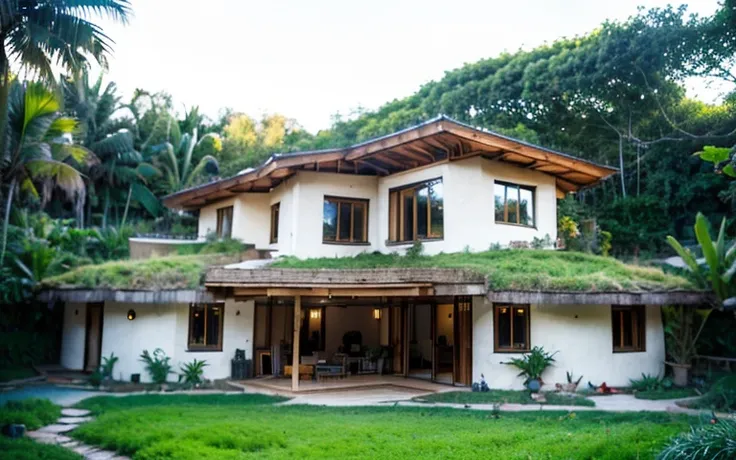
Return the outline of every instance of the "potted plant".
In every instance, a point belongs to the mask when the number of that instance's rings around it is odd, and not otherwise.
[[[676,386],[683,387],[688,385],[692,361],[697,353],[697,343],[712,309],[698,309],[694,307],[679,305],[677,306],[667,306],[662,308],[664,319],[665,342],[668,356],[673,360],[664,362],[673,369],[673,381]]]
[[[543,384],[542,375],[547,368],[555,361],[554,356],[557,352],[551,354],[547,352],[541,347],[536,346],[529,352],[524,354],[522,358],[511,358],[509,362],[503,363],[517,367],[521,372],[517,375],[520,377],[525,377],[524,385],[532,392],[538,392]]]

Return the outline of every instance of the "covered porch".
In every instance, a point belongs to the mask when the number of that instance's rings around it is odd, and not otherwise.
[[[390,385],[424,391],[436,391],[437,384],[468,386],[472,383],[472,294],[478,294],[483,287],[476,275],[457,270],[444,273],[433,270],[388,270],[373,270],[357,273],[318,271],[212,269],[208,275],[206,285],[216,296],[255,301],[252,354],[256,379],[248,383],[278,391],[319,391]],[[295,276],[303,279],[288,280]]]

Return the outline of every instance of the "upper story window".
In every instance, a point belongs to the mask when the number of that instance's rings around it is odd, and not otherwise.
[[[280,210],[280,203],[277,203],[271,206],[270,232],[270,243],[277,243],[278,241],[279,222]]]
[[[220,304],[191,304],[189,311],[189,323],[188,346],[189,351],[190,350],[222,351],[222,338],[224,311],[224,305]]]
[[[645,331],[646,331],[644,306],[639,305],[637,306],[612,306],[612,320],[613,352],[640,352],[645,351]]]
[[[217,209],[217,218],[216,233],[219,238],[230,238],[232,234],[233,206],[226,207]]]
[[[404,187],[390,190],[389,195],[389,240],[401,242],[428,239],[440,239],[444,237],[443,222],[443,188],[442,177]]]
[[[530,317],[528,305],[494,305],[494,348],[495,352],[525,352],[530,350]]]
[[[323,210],[323,242],[352,243],[368,243],[368,209],[369,201],[364,199],[360,199],[325,196]]]
[[[494,186],[495,204],[495,221],[498,223],[507,223],[535,227],[535,205],[534,201],[535,189],[534,187],[496,181]]]

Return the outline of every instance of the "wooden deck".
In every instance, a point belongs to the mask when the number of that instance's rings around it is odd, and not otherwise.
[[[336,391],[347,391],[361,389],[389,387],[399,390],[403,389],[411,392],[434,393],[450,391],[462,391],[465,387],[456,387],[449,385],[439,384],[424,380],[388,375],[355,375],[336,380],[326,380],[322,381],[300,380],[298,392],[293,392],[291,386],[291,378],[264,377],[234,382],[237,386],[252,387],[268,390],[278,394],[287,395]]]

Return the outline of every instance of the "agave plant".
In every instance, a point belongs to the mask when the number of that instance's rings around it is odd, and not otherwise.
[[[736,242],[727,246],[725,234],[726,222],[725,216],[721,223],[717,239],[713,241],[709,229],[709,224],[706,218],[701,212],[696,215],[696,222],[694,226],[696,238],[703,253],[703,258],[699,259],[688,249],[683,247],[673,236],[667,236],[667,241],[670,245],[684,261],[689,272],[700,287],[705,288],[711,287],[720,307],[732,308],[736,307],[736,285],[733,278],[736,273]]]
[[[203,381],[202,377],[204,372],[204,367],[208,366],[205,360],[200,361],[195,358],[192,362],[186,363],[180,366],[181,373],[179,376],[179,381],[187,384],[196,385],[201,384]]]

